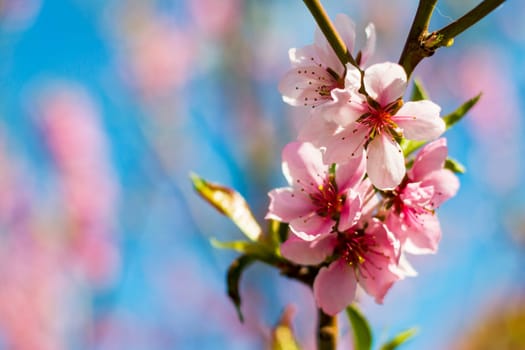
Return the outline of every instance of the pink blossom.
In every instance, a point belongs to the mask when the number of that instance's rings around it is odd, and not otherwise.
[[[358,218],[358,211],[361,205],[360,200],[353,188],[364,177],[364,162],[362,157],[356,157],[351,162],[337,166],[334,172],[330,171],[330,165],[323,163],[321,151],[308,143],[292,142],[285,147],[282,154],[283,162],[283,171],[290,187],[280,188],[270,191],[269,196],[271,201],[266,218],[289,223],[292,231],[304,240],[311,240],[320,235],[332,232],[336,224],[341,231],[353,226]]]
[[[445,124],[439,116],[440,107],[431,101],[426,100],[403,103],[402,99],[407,83],[407,77],[402,67],[394,63],[387,62],[373,65],[365,70],[363,80],[365,90],[368,96],[348,91],[348,100],[344,101],[345,115],[333,113],[322,118],[311,118],[298,138],[326,148],[325,161],[329,163],[341,163],[361,154],[361,149],[367,148],[367,173],[375,187],[383,190],[395,188],[402,180],[406,172],[403,154],[398,141],[402,137],[413,140],[428,140],[435,139],[445,131]],[[354,68],[353,73],[350,69],[346,76],[358,76],[359,72]]]
[[[313,108],[327,102],[348,98],[345,88],[355,88],[356,80],[345,78],[346,68],[340,61],[322,32],[316,28],[314,44],[297,49],[292,47],[289,52],[289,57],[293,67],[283,78],[279,85],[279,90],[283,96],[283,100],[287,103],[294,106],[309,106]],[[335,26],[347,47],[349,52],[353,51],[356,36],[355,31],[355,25],[351,19],[345,15],[338,14],[334,22]],[[370,23],[365,30],[367,39],[365,46],[358,56],[361,63],[365,62],[371,55],[375,47],[375,27]]]
[[[404,250],[410,253],[417,254],[436,253],[441,236],[441,230],[435,210],[439,205],[456,194],[459,187],[459,181],[452,171],[443,168],[447,153],[446,138],[441,138],[423,147],[416,158],[412,167],[408,172],[407,177],[393,192],[395,196],[392,200],[392,206],[387,217],[386,222],[390,230],[394,232],[403,245]]]
[[[399,259],[400,245],[394,235],[378,219],[373,219],[363,228],[354,226],[343,232],[324,234],[311,241],[305,241],[293,235],[281,246],[281,255],[294,262],[306,265],[319,265],[332,255],[336,259],[327,266],[321,268],[315,279],[313,287],[314,294],[317,305],[327,314],[334,315],[341,311],[354,300],[358,284],[370,295],[374,297],[377,303],[382,303],[384,297],[394,282],[404,277],[403,271],[396,265]]]

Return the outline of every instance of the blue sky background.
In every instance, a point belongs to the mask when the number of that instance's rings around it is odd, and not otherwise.
[[[24,1],[36,9],[21,20],[5,9],[0,24],[0,120],[9,157],[23,164],[38,218],[49,214],[52,221],[65,215],[59,208],[43,210],[48,201],[53,202],[57,173],[34,112],[38,94],[54,85],[74,86],[88,94],[99,112],[101,130],[108,143],[109,161],[120,189],[111,236],[120,257],[120,268],[104,287],[86,284],[71,298],[84,306],[82,313],[72,318],[81,319],[85,326],[61,333],[66,349],[263,349],[268,332],[287,303],[296,307],[296,330],[305,348],[312,348],[315,310],[309,290],[260,264],[247,269],[241,287],[247,322],[241,326],[225,294],[224,274],[235,253],[211,249],[208,238],[235,239],[242,237],[231,223],[211,209],[192,192],[188,176],[191,170],[208,179],[235,188],[245,196],[262,223],[268,201],[266,192],[285,183],[280,170],[280,149],[294,137],[301,116],[282,102],[276,84],[288,68],[287,49],[311,43],[315,24],[301,1],[231,1],[238,10],[227,22],[233,27],[220,33],[207,31],[200,26],[187,1],[137,2],[64,0]],[[467,118],[447,133],[450,154],[466,166],[458,195],[438,209],[444,235],[437,255],[410,258],[420,276],[396,283],[381,306],[362,296],[363,308],[378,338],[383,340],[404,329],[417,325],[421,331],[404,349],[442,349],[454,346],[490,310],[510,300],[523,300],[524,282],[525,207],[523,183],[525,72],[523,67],[525,52],[524,3],[511,0],[479,24],[457,38],[453,47],[440,50],[414,71],[444,112],[449,112],[481,90],[491,104],[477,106]],[[191,58],[175,71],[187,78],[168,83],[150,95],[133,75],[133,47],[144,23],[161,15],[191,39],[173,46],[173,55],[181,58],[191,45]],[[398,60],[417,2],[384,1],[325,1],[330,16],[343,11],[355,19],[359,29],[373,20],[378,28],[378,49],[372,61]],[[475,1],[440,1],[430,28],[437,29],[475,5]],[[54,233],[47,227],[37,228],[43,238]],[[0,335],[8,345],[10,332],[3,330]],[[469,67],[478,67],[479,75],[466,73]],[[10,235],[9,226],[3,224],[2,235]],[[147,74],[164,74],[154,70]]]

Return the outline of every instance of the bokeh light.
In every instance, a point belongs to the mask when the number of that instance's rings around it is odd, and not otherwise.
[[[280,169],[280,149],[295,136],[304,115],[283,103],[276,84],[289,67],[288,49],[312,42],[315,23],[301,1],[258,0],[151,0],[147,1],[55,0],[4,0],[0,2],[0,240],[0,349],[266,349],[272,338],[271,330],[289,304],[294,306],[294,329],[304,349],[315,349],[315,306],[309,289],[258,263],[246,270],[241,286],[245,324],[241,324],[225,292],[225,273],[235,254],[210,247],[209,239],[233,240],[242,237],[233,224],[202,201],[191,189],[190,171],[233,188],[245,196],[261,224],[268,205],[267,191],[285,184]],[[402,349],[518,349],[523,347],[523,297],[525,290],[525,224],[524,155],[525,47],[523,24],[525,2],[509,1],[419,66],[414,73],[446,114],[482,91],[481,101],[460,124],[447,132],[450,155],[466,166],[458,195],[439,209],[444,236],[438,254],[411,258],[420,275],[397,283],[380,306],[365,296],[360,299],[378,340],[385,340],[407,327],[418,326],[421,332]],[[378,31],[377,50],[371,63],[398,60],[418,1],[323,1],[331,17],[342,11],[352,17],[360,28],[373,21]],[[463,14],[478,1],[439,1],[430,29],[437,29]],[[343,338],[340,347],[351,346],[347,321],[341,316]]]

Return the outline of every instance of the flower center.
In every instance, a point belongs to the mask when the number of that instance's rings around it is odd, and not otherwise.
[[[420,220],[420,215],[425,214],[434,214],[434,207],[432,201],[432,190],[428,187],[420,187],[419,183],[408,183],[406,179],[396,191],[397,193],[392,201],[393,210],[399,215],[407,221],[417,224]]]
[[[392,119],[392,117],[402,105],[402,100],[398,99],[384,107],[380,106],[376,101],[369,101],[368,106],[369,111],[362,116],[359,120],[360,123],[364,125],[370,130],[369,139],[373,139],[377,135],[384,133],[386,133],[394,137],[400,135],[399,129],[395,122]]]
[[[316,208],[316,213],[320,216],[324,217],[328,217],[334,220],[338,219],[345,199],[345,195],[339,194],[335,185],[332,181],[326,181],[325,183],[318,186],[317,189],[319,191],[309,194],[310,198]]]
[[[381,270],[383,263],[388,257],[381,249],[374,235],[366,234],[365,231],[360,229],[361,230],[349,231],[338,234],[338,239],[336,249],[336,253],[350,266],[355,268],[356,276],[360,276],[364,278],[367,276],[374,278],[375,272],[372,270]]]
[[[352,232],[352,231],[339,234],[336,250],[346,262],[350,266],[357,266],[367,261],[366,256],[369,252],[369,248],[375,244],[375,242],[371,236],[364,234],[364,231],[360,230]]]
[[[344,86],[344,79],[338,78],[337,75],[334,76],[329,72],[331,76],[328,80],[327,84],[322,84],[316,87],[315,91],[319,94],[321,98],[330,99],[331,99],[331,91],[338,88],[343,90]],[[322,79],[322,81],[326,82],[326,79]]]

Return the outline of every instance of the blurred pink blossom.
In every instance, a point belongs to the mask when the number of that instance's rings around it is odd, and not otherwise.
[[[459,63],[458,74],[452,84],[457,84],[459,78],[459,86],[456,90],[461,99],[471,98],[481,92],[483,93],[479,102],[472,110],[472,116],[466,119],[469,124],[478,144],[481,161],[479,161],[480,173],[484,175],[487,182],[493,189],[504,193],[519,185],[521,176],[519,167],[522,157],[519,152],[520,134],[521,126],[517,87],[515,83],[515,72],[510,70],[509,58],[504,55],[501,50],[485,46],[471,48],[468,52],[462,55]],[[498,69],[493,68],[496,61]]]
[[[187,3],[195,24],[204,34],[215,38],[223,36],[236,29],[239,24],[239,21],[241,16],[243,3],[241,0],[224,0],[220,1],[212,0],[189,0]]]
[[[120,60],[124,68],[124,72],[132,85],[136,87],[141,94],[146,97],[164,96],[169,94],[172,90],[179,88],[185,84],[192,74],[192,65],[195,57],[196,43],[191,33],[180,28],[167,17],[151,15],[151,17],[143,16],[139,25],[133,26],[133,30],[123,31],[125,45]]]
[[[107,140],[101,125],[99,111],[89,95],[81,87],[71,84],[66,84],[44,88],[38,98],[36,113],[49,149],[57,167],[60,187],[67,216],[67,225],[66,230],[70,232],[69,237],[72,256],[84,269],[86,274],[94,281],[102,282],[114,273],[118,264],[118,253],[112,241],[116,238],[112,236],[119,189],[110,162]]]
[[[12,31],[21,31],[31,26],[38,14],[42,5],[42,0],[2,0],[0,3],[0,27]]]
[[[1,237],[0,242],[0,312],[0,328],[2,332],[2,341],[6,348],[21,350],[57,350],[69,348],[67,342],[74,334],[76,325],[85,321],[85,314],[81,299],[75,298],[79,285],[68,265],[54,247],[41,240],[35,239],[35,235],[24,232],[13,232]]]

